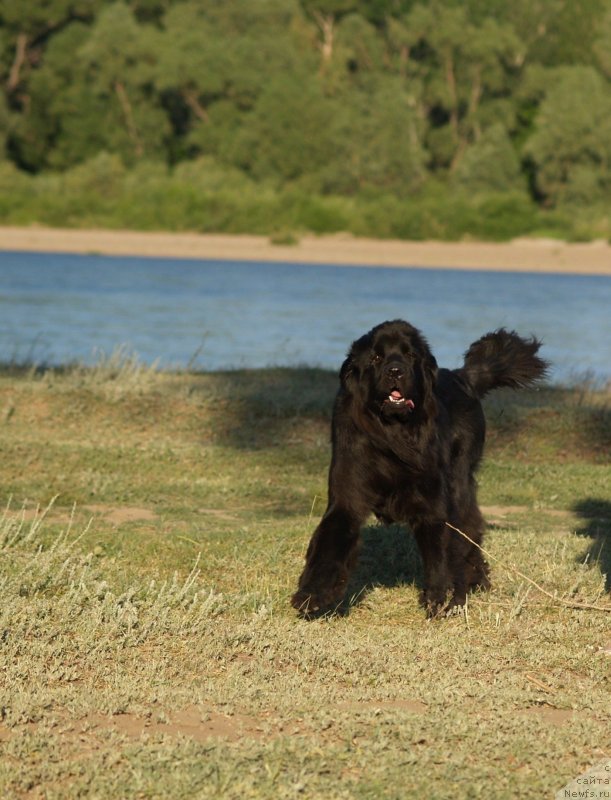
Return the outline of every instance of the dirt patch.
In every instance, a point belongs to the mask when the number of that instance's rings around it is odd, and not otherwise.
[[[562,726],[572,721],[575,717],[575,713],[573,710],[559,709],[548,706],[535,706],[522,711],[523,714],[536,717],[549,724],[556,726]]]
[[[516,505],[509,505],[505,506],[495,505],[491,505],[487,506],[481,506],[481,510],[485,517],[495,517],[499,516],[503,517],[509,514],[520,513],[526,513],[530,510],[528,506]]]
[[[95,515],[103,516],[106,521],[114,525],[118,526],[125,523],[141,521],[154,521],[158,519],[158,515],[149,509],[138,507],[111,507],[103,505],[89,505],[84,508]]]
[[[3,520],[11,520],[14,524],[19,525],[39,522],[45,519],[54,524],[69,525],[73,520],[73,515],[64,510],[58,511],[50,507],[42,508],[40,506],[32,507],[25,506],[19,509],[5,509],[0,516]]]
[[[77,720],[61,719],[53,726],[63,736],[82,742],[84,746],[94,746],[95,739],[101,734],[110,731],[124,736],[131,740],[138,740],[142,737],[162,734],[166,736],[187,736],[200,743],[217,738],[236,743],[244,738],[268,739],[283,733],[304,734],[306,729],[300,717],[287,725],[285,720],[274,730],[272,718],[266,714],[256,717],[241,713],[224,713],[205,707],[193,706],[173,713],[151,712],[145,716],[126,713],[109,716],[101,714],[91,714]],[[401,711],[416,714],[425,714],[428,706],[417,700],[396,700],[342,702],[333,708],[340,711]],[[22,731],[37,731],[43,723],[30,723],[10,729],[0,724],[0,742],[7,741]]]
[[[230,513],[223,509],[213,508],[198,508],[197,511],[198,513],[230,521],[234,521],[240,518],[238,516],[236,513]],[[239,511],[249,510],[247,509],[235,509]]]
[[[514,514],[542,514],[565,519],[571,517],[571,512],[563,509],[534,509],[525,505],[489,505],[485,506],[481,506],[482,513],[489,524],[500,524],[508,516]]]
[[[147,508],[126,506],[122,507],[116,507],[100,504],[94,504],[85,506],[75,507],[73,512],[69,513],[63,509],[59,510],[52,507],[42,508],[38,506],[34,507],[25,506],[20,509],[6,509],[1,516],[13,520],[17,523],[32,523],[46,519],[51,523],[68,525],[73,521],[75,515],[85,513],[103,517],[105,521],[117,526],[125,523],[137,521],[154,521],[158,519],[158,515],[153,511]]]
[[[185,736],[201,742],[216,738],[232,741],[238,741],[245,737],[260,738],[265,735],[261,720],[244,714],[225,714],[209,709],[198,707],[191,707],[168,715],[161,712],[152,712],[147,716],[142,717],[128,713],[109,716],[101,714],[91,714],[77,720],[62,719],[54,725],[54,729],[63,736],[83,743],[84,747],[93,747],[99,735],[110,731],[124,736],[131,740],[138,740],[142,737],[162,734],[166,736]],[[4,742],[24,731],[37,731],[42,727],[42,723],[29,723],[25,725],[9,728],[0,724],[0,742]]]
[[[106,717],[101,715],[89,717],[86,721],[93,731],[100,730],[111,730],[124,735],[131,739],[138,739],[144,735],[163,734],[169,736],[186,736],[201,742],[214,738],[220,738],[230,741],[238,741],[245,737],[259,738],[263,735],[261,725],[255,718],[242,714],[229,715],[196,707],[190,707],[162,719],[153,717],[143,718],[128,714]]]
[[[422,714],[426,713],[428,709],[427,705],[417,700],[398,700],[354,702],[349,702],[340,704],[336,707],[341,710],[356,711],[362,710],[365,711],[377,710],[404,711],[415,714]]]

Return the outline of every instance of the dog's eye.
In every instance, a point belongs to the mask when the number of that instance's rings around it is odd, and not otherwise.
[[[373,353],[371,359],[371,363],[374,364],[378,364],[384,359],[379,354]]]

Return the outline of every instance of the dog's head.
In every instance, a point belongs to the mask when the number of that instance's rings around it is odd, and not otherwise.
[[[386,421],[400,421],[419,420],[434,413],[434,387],[437,376],[437,365],[425,339],[415,327],[401,320],[382,323],[354,342],[340,372],[340,378],[343,388],[372,412]]]

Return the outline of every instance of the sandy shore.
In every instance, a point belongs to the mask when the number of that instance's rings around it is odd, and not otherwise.
[[[460,242],[415,242],[361,239],[346,234],[318,237],[305,235],[296,245],[274,245],[265,237],[246,235],[196,234],[93,230],[67,230],[36,227],[0,227],[0,250],[167,257],[180,258],[293,262],[373,266],[453,268],[534,272],[611,275],[611,246],[603,241],[570,244],[548,239],[521,239],[506,243]]]

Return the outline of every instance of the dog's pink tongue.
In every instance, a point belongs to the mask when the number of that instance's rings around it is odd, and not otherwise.
[[[397,390],[393,390],[390,396],[397,400],[403,399],[401,398],[403,397],[402,394]]]

